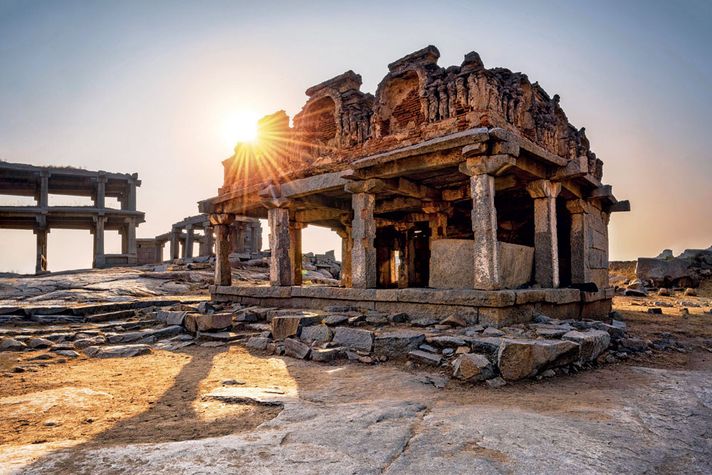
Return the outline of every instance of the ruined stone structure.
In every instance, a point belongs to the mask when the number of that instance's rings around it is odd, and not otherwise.
[[[165,244],[169,242],[170,248],[169,260],[182,259],[189,260],[195,257],[208,257],[214,255],[214,239],[213,230],[207,214],[201,214],[185,218],[172,225],[170,232],[159,235],[154,238],[138,239],[139,258],[137,263],[142,264],[161,263]],[[259,219],[240,216],[236,216],[230,226],[229,235],[231,253],[255,253],[261,251],[262,241],[261,235],[262,231]],[[193,256],[194,250],[192,245],[199,242],[199,251],[197,256]]]
[[[47,241],[51,228],[88,229],[94,235],[93,267],[102,267],[137,264],[136,227],[144,221],[144,213],[136,210],[136,189],[141,183],[137,174],[124,174],[101,171],[90,171],[67,167],[44,167],[4,162],[0,162],[0,194],[35,197],[36,206],[0,206],[0,228],[21,229],[32,229],[37,238],[36,270],[37,274],[48,270]],[[91,197],[94,206],[49,206],[49,194]],[[121,254],[106,254],[104,248],[104,230],[118,230],[122,238]],[[105,202],[106,197],[116,198],[120,204],[120,209],[108,208]]]
[[[274,305],[352,304],[385,311],[400,309],[418,314],[462,311],[482,322],[501,323],[528,319],[538,311],[571,315],[602,315],[608,312],[613,291],[607,283],[609,213],[629,210],[629,202],[616,200],[609,185],[602,184],[603,164],[590,149],[585,132],[570,125],[556,95],[552,97],[524,74],[501,68],[486,69],[477,53],[467,53],[461,66],[438,67],[439,51],[433,45],[395,61],[373,95],[359,91],[362,77],[350,71],[306,90],[308,100],[291,127],[284,111],[260,120],[260,140],[254,144],[238,144],[234,156],[224,161],[224,183],[216,197],[199,203],[201,211],[209,213],[216,232],[216,298]],[[227,261],[228,227],[236,214],[269,219],[272,289],[231,287]],[[341,235],[343,256],[342,289],[301,287],[301,229],[308,225],[325,226]]]

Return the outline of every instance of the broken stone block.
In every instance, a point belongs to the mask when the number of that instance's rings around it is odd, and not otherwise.
[[[466,345],[465,339],[461,337],[448,335],[441,335],[427,338],[428,343],[440,348],[455,348]]]
[[[500,337],[505,335],[505,332],[493,327],[488,327],[482,332],[483,336],[490,337]]]
[[[487,385],[491,388],[493,389],[497,389],[502,387],[506,385],[507,383],[503,378],[498,376],[494,378],[486,380]]]
[[[388,324],[388,319],[386,315],[384,314],[381,314],[377,315],[367,315],[366,318],[366,322],[372,325],[379,326]]]
[[[373,333],[367,330],[345,327],[337,327],[334,332],[333,342],[338,345],[355,350],[361,350],[367,352],[371,351],[373,344]]]
[[[662,314],[662,308],[656,307],[651,307],[653,308],[648,308],[647,313],[652,314]]]
[[[291,315],[291,316],[274,316],[271,321],[273,338],[276,340],[281,340],[293,336],[298,336],[300,328],[302,328],[320,323],[323,318],[320,316]]]
[[[202,314],[210,314],[215,312],[215,308],[208,302],[200,302],[197,307],[197,311]]]
[[[311,359],[316,362],[328,362],[336,360],[339,356],[341,349],[337,348],[329,348],[325,349],[317,348],[312,348],[311,353]]]
[[[55,353],[64,356],[68,357],[73,358],[79,357],[81,355],[79,353],[73,350],[56,350]]]
[[[327,326],[322,324],[320,325],[315,325],[309,326],[302,328],[300,335],[300,339],[304,342],[308,344],[315,343],[319,344],[324,343],[331,341],[333,334],[332,330]]]
[[[473,352],[479,353],[483,353],[492,354],[497,352],[501,344],[502,339],[498,337],[462,337],[468,345],[469,344]]]
[[[660,288],[657,293],[660,296],[670,296],[671,294],[670,289],[666,288],[662,287],[664,288]]]
[[[434,366],[439,366],[442,361],[442,357],[439,355],[420,350],[413,350],[408,353],[408,358],[418,363]]]
[[[425,327],[435,325],[439,323],[439,319],[432,317],[418,317],[420,318],[412,319],[410,323],[414,326],[419,327]]]
[[[375,337],[373,350],[375,355],[380,356],[386,356],[389,358],[400,358],[405,357],[408,352],[417,349],[420,344],[425,340],[424,334],[420,332],[409,330],[400,330],[396,331],[383,333]]]
[[[330,326],[335,326],[344,324],[348,322],[349,318],[348,316],[344,315],[329,315],[324,319],[323,323]]]
[[[187,331],[191,333],[215,331],[223,330],[232,326],[232,313],[213,313],[211,314],[187,314],[184,321],[184,325]]]
[[[596,322],[592,325],[594,329],[599,330],[606,331],[610,335],[611,339],[619,339],[625,337],[625,331],[622,329],[615,326],[611,325],[601,322]]]
[[[142,344],[135,344],[131,345],[123,345],[105,346],[101,347],[95,346],[87,347],[84,351],[86,355],[95,358],[106,358],[129,357],[139,356],[150,353],[151,349],[148,345]]]
[[[397,312],[399,313],[392,313],[387,316],[388,321],[392,323],[404,323],[408,321],[408,316],[406,313],[402,312]]]
[[[553,339],[560,338],[569,331],[570,331],[571,327],[567,326],[567,328],[562,327],[557,325],[552,325],[536,324],[534,328],[538,336],[549,339]]]
[[[427,352],[436,354],[439,353],[438,349],[430,345],[426,344],[422,344],[417,348],[419,349]]]
[[[610,336],[607,331],[599,330],[588,330],[584,332],[576,331],[571,331],[563,335],[562,339],[578,343],[580,348],[580,361],[586,362],[595,360],[603,351],[607,349],[610,343]]]
[[[304,343],[298,340],[291,338],[284,339],[285,354],[291,357],[301,359],[306,359],[310,352],[310,347]]]
[[[271,343],[271,339],[264,337],[252,337],[246,342],[246,347],[254,350],[265,351],[270,343]]]
[[[33,338],[28,341],[27,346],[33,349],[40,349],[49,348],[53,346],[53,342],[47,339],[43,338]]]
[[[156,318],[167,325],[183,325],[184,320],[187,314],[187,311],[159,311]]]
[[[78,349],[82,349],[90,346],[94,346],[106,344],[107,340],[104,336],[97,336],[90,338],[84,338],[74,341],[74,347]]]
[[[693,288],[686,288],[684,291],[684,295],[687,296],[697,296],[697,290]]]
[[[21,351],[27,348],[27,345],[24,343],[12,338],[4,338],[0,343],[0,351]]]
[[[502,339],[497,358],[499,368],[502,376],[505,380],[512,381],[534,376],[540,370],[572,363],[579,359],[579,345],[571,341],[557,340],[522,340]]]
[[[644,340],[637,338],[623,338],[619,343],[621,348],[633,352],[642,352],[648,350],[648,344]]]
[[[453,376],[459,379],[469,381],[479,381],[489,379],[494,376],[494,369],[490,361],[484,356],[480,354],[462,354],[456,358],[453,364]]]

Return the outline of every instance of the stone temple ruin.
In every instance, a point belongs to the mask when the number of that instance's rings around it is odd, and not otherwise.
[[[446,315],[458,312],[473,321],[495,326],[528,321],[540,311],[552,316],[603,317],[610,311],[613,291],[608,282],[608,225],[610,213],[630,210],[629,202],[616,200],[609,185],[602,184],[603,164],[591,150],[584,129],[573,128],[559,105],[559,96],[550,97],[537,83],[531,83],[526,75],[501,68],[486,69],[477,53],[468,53],[460,66],[439,67],[437,48],[430,46],[393,62],[374,95],[360,91],[361,77],[350,71],[307,89],[308,100],[291,125],[283,110],[259,121],[260,141],[238,144],[232,157],[224,161],[224,183],[216,197],[200,202],[200,211],[209,214],[216,238],[216,284],[211,290],[214,300],[283,307],[316,308],[342,304],[386,312],[403,311],[412,314]],[[270,287],[231,287],[229,259],[229,227],[237,215],[268,219],[270,230]],[[302,286],[301,229],[308,225],[328,227],[342,237],[342,287]]]
[[[163,252],[165,244],[169,242],[169,260],[173,261],[177,259],[190,260],[195,257],[202,258],[208,258],[214,254],[214,239],[212,226],[207,215],[202,214],[184,218],[179,222],[173,224],[170,231],[152,238],[146,238],[138,239],[138,263],[143,265],[163,262]],[[230,226],[229,233],[230,253],[249,254],[259,253],[262,246],[262,232],[261,225],[258,219],[241,216],[236,216]],[[198,257],[193,255],[193,246],[195,242],[199,243]],[[195,234],[196,229],[201,234]]]
[[[113,266],[136,265],[137,261],[136,227],[145,220],[144,213],[136,210],[136,189],[141,183],[137,174],[123,174],[64,167],[44,167],[4,162],[0,161],[0,194],[7,195],[35,197],[36,206],[0,206],[0,228],[13,229],[32,229],[37,238],[36,273],[46,272],[48,268],[47,241],[51,228],[88,229],[94,236],[93,255],[93,267],[97,268]],[[49,206],[49,194],[89,197],[93,200],[93,206]],[[104,247],[104,230],[118,230],[122,239],[121,254],[106,254]],[[106,206],[105,197],[118,198],[120,210]]]

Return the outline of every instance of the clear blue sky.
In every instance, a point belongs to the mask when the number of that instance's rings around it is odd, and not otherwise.
[[[501,66],[526,73],[552,94],[560,94],[563,107],[574,126],[585,126],[594,151],[605,161],[605,178],[619,198],[632,200],[633,213],[613,215],[611,228],[611,259],[632,259],[639,255],[655,255],[663,248],[706,247],[712,245],[712,160],[709,125],[712,102],[712,2],[613,1],[483,2],[468,1],[342,2],[16,1],[0,0],[0,159],[16,162],[80,166],[85,168],[138,173],[143,181],[138,197],[139,208],[146,212],[147,222],[139,227],[138,236],[151,236],[168,231],[171,223],[197,212],[196,201],[214,195],[223,178],[220,161],[230,154],[231,145],[225,137],[225,123],[236,111],[249,110],[261,115],[283,108],[293,117],[305,101],[304,89],[351,68],[364,77],[363,90],[374,92],[391,61],[431,43],[441,50],[441,65],[459,64],[464,54],[475,49],[488,67]],[[91,265],[90,233],[55,230],[50,235],[50,270]],[[0,231],[0,270],[34,271],[34,237],[29,231]],[[338,246],[336,237],[311,228],[305,234],[304,249],[321,251]],[[107,251],[119,249],[118,237],[110,236]]]

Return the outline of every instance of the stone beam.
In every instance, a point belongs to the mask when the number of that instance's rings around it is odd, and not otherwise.
[[[618,212],[628,212],[631,210],[631,206],[629,201],[628,200],[624,200],[622,201],[616,201],[618,202],[612,204],[608,207],[608,211],[609,213]]]
[[[380,214],[398,211],[406,209],[417,208],[422,208],[422,204],[421,200],[412,198],[398,197],[380,201],[375,205],[375,213]]]

